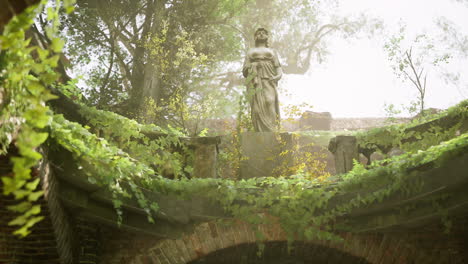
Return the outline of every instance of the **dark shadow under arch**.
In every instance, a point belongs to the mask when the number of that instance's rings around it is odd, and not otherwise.
[[[350,264],[367,264],[369,262],[362,258],[354,256],[340,250],[310,243],[304,242],[295,242],[289,253],[288,251],[287,242],[283,241],[265,242],[265,250],[261,256],[257,256],[258,248],[255,243],[246,243],[216,251],[202,257],[189,263],[190,264],[217,264],[221,263],[226,264],[305,264],[309,263],[320,264],[331,264],[335,263],[339,264],[343,263]]]

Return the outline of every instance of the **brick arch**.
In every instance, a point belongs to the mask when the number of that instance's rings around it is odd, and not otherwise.
[[[193,232],[184,236],[179,239],[166,239],[158,242],[153,246],[136,256],[128,263],[133,264],[151,263],[164,264],[185,264],[203,257],[213,252],[243,244],[256,242],[255,234],[247,224],[240,222],[235,224],[225,225],[214,222],[207,222],[196,226]],[[373,234],[360,235],[360,234],[343,233],[342,235],[346,243],[331,241],[307,241],[313,244],[335,249],[354,256],[362,258],[371,263],[405,263],[409,262],[408,256],[414,256],[415,249],[408,246],[408,244],[401,241],[401,236],[397,236]],[[264,226],[259,227],[265,235],[265,242],[286,241],[286,236],[277,225]]]

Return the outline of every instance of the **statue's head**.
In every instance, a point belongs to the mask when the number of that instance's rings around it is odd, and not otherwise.
[[[268,44],[269,32],[264,28],[259,28],[255,31],[254,36],[255,44],[257,47],[257,44],[261,42],[265,42],[265,43],[267,47],[269,46]]]

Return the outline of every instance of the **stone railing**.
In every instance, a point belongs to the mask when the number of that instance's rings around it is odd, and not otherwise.
[[[363,146],[362,142],[366,142],[366,136],[358,138],[354,136],[348,136],[342,135],[331,139],[328,147],[329,151],[333,153],[335,162],[336,173],[338,174],[345,173],[351,170],[353,166],[353,159],[359,160],[359,155],[362,154],[367,158],[367,164],[371,164],[371,155],[377,151],[387,154],[391,152],[391,150],[397,147],[396,145],[385,145],[375,144],[371,147]],[[425,122],[418,125],[409,127],[404,130],[405,133],[422,132],[429,131],[431,128],[438,127],[443,130],[447,130],[458,125],[458,134],[466,133],[468,130],[468,116],[462,112],[456,115],[451,115],[449,114],[436,119]],[[372,137],[375,138],[381,137],[383,138],[392,136],[389,131],[383,128],[378,134],[373,134]],[[415,135],[402,140],[402,143],[414,142],[421,139]]]

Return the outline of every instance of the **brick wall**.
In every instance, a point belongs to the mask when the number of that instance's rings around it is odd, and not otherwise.
[[[77,235],[77,239],[76,250],[79,251],[75,254],[77,257],[75,263],[80,264],[95,264],[99,263],[99,257],[101,244],[99,239],[100,237],[100,230],[98,225],[89,222],[83,219],[79,218],[75,220],[75,226],[74,231]]]
[[[122,263],[129,264],[135,259],[138,259],[138,264],[143,264],[150,263],[150,256],[145,253],[162,239],[153,236],[140,233],[135,233],[129,232],[116,228],[105,227],[101,226],[99,236],[101,242],[99,263],[106,264],[118,264]]]
[[[462,217],[453,223],[458,226],[448,235],[443,233],[440,224],[436,223],[429,225],[398,232],[351,234],[353,233],[342,233],[345,243],[330,241],[311,241],[301,246],[304,253],[313,250],[318,254],[339,252],[344,259],[347,255],[349,261],[359,258],[362,263],[396,264],[413,263],[448,263],[452,264],[467,263],[466,254],[466,228],[462,225],[467,222],[466,217]],[[160,240],[127,235],[127,241],[121,237],[115,240],[106,240],[115,245],[107,248],[100,263],[157,264],[171,264],[200,263],[194,261],[202,259],[202,263],[223,263],[224,255],[219,253],[228,249],[234,250],[247,244],[254,245],[256,240],[253,232],[246,224],[240,223],[232,225],[224,225],[212,222],[200,224],[193,232],[178,239],[170,239]],[[277,226],[262,226],[261,230],[265,235],[265,241],[270,245],[275,245],[279,241],[285,241],[285,236]],[[227,263],[237,263],[232,261]],[[343,263],[347,263],[345,259]]]
[[[0,195],[0,263],[35,264],[49,264],[60,263],[51,221],[48,216],[48,212],[46,204],[44,200],[40,200],[41,206],[41,213],[45,218],[34,226],[31,234],[24,238],[18,238],[12,234],[16,227],[8,226],[8,222],[13,219],[13,214],[5,208],[16,203],[13,197]]]
[[[27,264],[31,263],[43,264],[49,264],[60,263],[52,224],[46,202],[43,198],[38,201],[41,206],[41,211],[40,215],[44,216],[44,219],[35,225],[31,230],[31,234],[24,238],[19,238],[11,233],[17,228],[7,225],[15,216],[12,212],[7,209],[7,206],[17,204],[13,196],[3,196],[2,182],[0,180],[0,264],[12,264]],[[0,175],[5,176],[11,175],[11,166],[9,163],[9,158],[5,156],[0,156]]]

